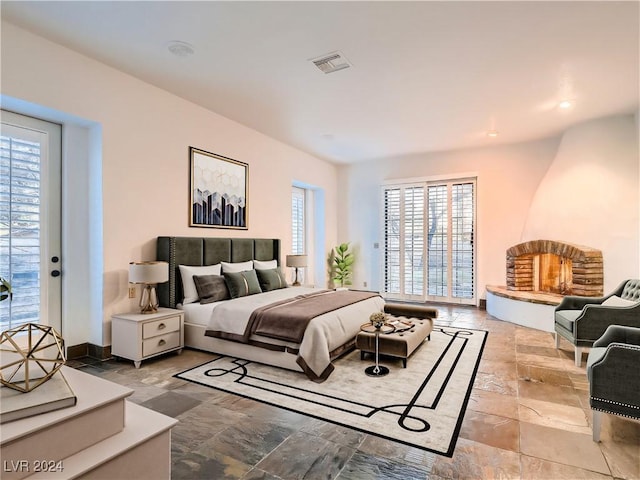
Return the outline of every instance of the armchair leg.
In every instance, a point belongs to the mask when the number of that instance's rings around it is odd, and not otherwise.
[[[592,411],[593,415],[593,441],[595,442],[599,442],[600,440],[600,434],[602,418],[602,412],[600,411],[594,410]]]
[[[582,348],[578,346],[575,346],[575,364],[578,368],[579,367],[581,366],[582,356]]]
[[[560,336],[557,331],[556,333],[555,331],[555,348],[558,349],[559,349],[560,345]]]

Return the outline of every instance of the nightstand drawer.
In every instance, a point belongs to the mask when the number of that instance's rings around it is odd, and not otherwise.
[[[167,334],[159,336],[143,341],[142,352],[144,357],[180,347],[180,332],[172,332]]]
[[[142,328],[143,332],[143,339],[147,339],[159,335],[180,330],[180,316],[172,316],[166,318],[154,321],[148,322],[143,324]]]

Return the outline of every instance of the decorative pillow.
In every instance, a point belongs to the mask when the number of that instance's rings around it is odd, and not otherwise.
[[[613,295],[600,304],[603,306],[616,307],[625,307],[635,305],[639,302],[621,298],[615,295]]]
[[[205,304],[223,300],[231,299],[224,277],[220,275],[194,275],[193,279],[201,304]]]
[[[257,269],[256,271],[260,286],[263,292],[265,292],[288,287],[285,277],[280,268],[274,268],[272,269]]]
[[[198,301],[198,293],[193,279],[193,275],[221,275],[221,264],[214,264],[216,265],[204,266],[193,266],[179,265],[180,272],[182,280],[184,298],[182,302],[184,304],[193,303]]]
[[[253,268],[257,270],[265,270],[274,269],[278,267],[278,263],[277,260],[273,260],[265,261],[254,260],[253,263]]]
[[[233,272],[229,272],[223,273],[227,287],[228,287],[231,298],[236,298],[259,293],[262,293],[255,270],[247,270],[249,271]]]
[[[225,262],[221,262],[222,268],[222,273],[228,273],[228,272],[232,273],[246,271],[253,269],[253,260],[248,261],[244,262],[231,263]]]

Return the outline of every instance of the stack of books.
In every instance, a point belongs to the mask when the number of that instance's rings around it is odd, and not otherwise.
[[[0,424],[72,406],[76,404],[77,398],[67,382],[61,371],[58,371],[48,380],[36,388],[26,393],[20,392],[5,386],[0,387]]]

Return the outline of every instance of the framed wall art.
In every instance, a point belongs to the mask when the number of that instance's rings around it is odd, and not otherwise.
[[[248,229],[247,214],[248,176],[248,164],[190,146],[190,226],[197,227],[207,227],[237,229]]]

